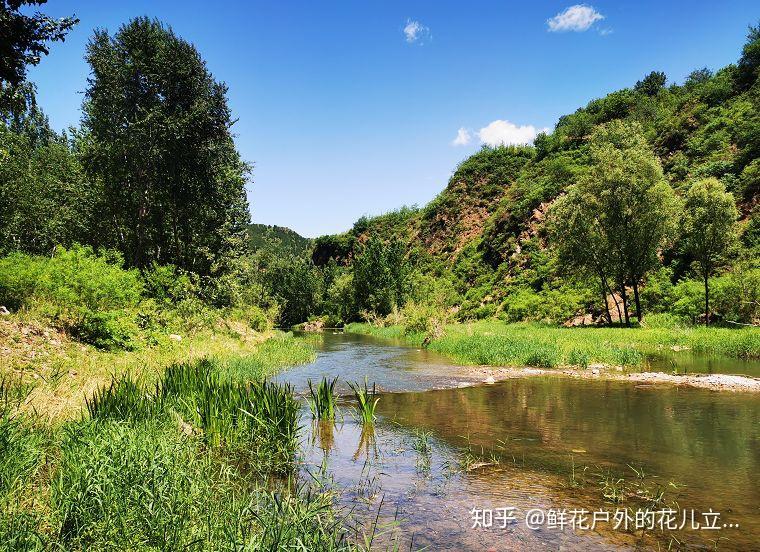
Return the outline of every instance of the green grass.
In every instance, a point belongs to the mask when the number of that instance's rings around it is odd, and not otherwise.
[[[313,361],[315,357],[315,350],[309,343],[301,339],[294,339],[291,334],[275,334],[275,337],[268,339],[259,345],[254,354],[229,357],[221,361],[224,365],[223,377],[230,380],[243,381],[251,381],[271,376],[285,366],[292,366]]]
[[[337,381],[337,377],[331,380],[323,378],[315,388],[311,380],[308,381],[310,396],[309,402],[312,415],[315,419],[322,420],[335,420],[337,412],[337,402],[334,390]]]
[[[562,365],[586,366],[596,363],[619,366],[640,367],[646,362],[646,356],[668,350],[673,346],[687,347],[697,353],[743,359],[760,359],[760,328],[743,328],[739,329],[669,326],[660,326],[636,328],[566,328],[533,323],[508,324],[500,321],[480,321],[475,323],[448,325],[443,336],[432,340],[429,345],[430,349],[446,355],[461,364],[507,366],[532,366],[550,368]],[[346,331],[368,334],[386,338],[402,339],[420,345],[425,336],[419,334],[405,335],[402,327],[377,328],[366,324],[350,324]]]
[[[286,338],[261,345],[236,363],[213,358],[172,363],[157,379],[144,375],[117,377],[88,395],[78,419],[50,426],[43,419],[18,410],[19,384],[5,379],[0,386],[0,550],[7,550],[356,550],[348,540],[349,522],[337,514],[331,493],[301,483],[295,467],[299,456],[300,406],[289,387],[264,380],[282,362],[311,359],[314,349]]]

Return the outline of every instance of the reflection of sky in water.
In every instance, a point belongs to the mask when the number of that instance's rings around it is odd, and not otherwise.
[[[338,388],[341,393],[348,392],[347,382],[363,382],[366,376],[370,384],[375,383],[379,389],[386,391],[419,390],[442,387],[455,387],[461,382],[472,382],[472,378],[458,377],[458,369],[445,358],[425,349],[417,349],[356,334],[333,333],[329,331],[315,336],[319,353],[315,362],[285,370],[275,377],[274,381],[288,382],[294,385],[296,392],[308,390],[307,380],[317,382],[324,377],[332,378],[339,377]]]
[[[340,492],[340,502],[362,519],[373,519],[382,500],[381,521],[392,521],[398,511],[404,549],[409,549],[409,538],[414,537],[414,549],[427,545],[429,550],[590,550],[667,548],[667,541],[613,532],[530,531],[521,522],[506,529],[471,530],[470,508],[516,506],[520,521],[530,508],[617,508],[603,502],[596,473],[611,471],[633,482],[634,476],[628,465],[646,468],[647,485],[667,487],[670,480],[687,486],[667,492],[683,508],[716,509],[742,528],[735,530],[678,534],[678,538],[694,545],[712,547],[712,539],[722,537],[717,550],[752,550],[760,537],[760,491],[756,483],[760,470],[760,399],[750,394],[715,393],[697,389],[639,388],[632,384],[531,377],[487,386],[384,394],[381,399],[374,446],[362,433],[347,404],[342,407],[344,421],[321,427],[309,425],[309,411],[304,411],[306,467],[316,475],[326,456],[327,477]],[[287,371],[279,377],[304,390],[307,378],[338,375],[344,380],[377,382],[383,389],[420,391],[432,387],[454,387],[463,380],[446,374],[455,371],[440,356],[358,336],[328,335],[316,363]],[[464,472],[459,469],[463,449],[468,445],[480,456],[497,455],[501,464]],[[430,432],[431,454],[423,463],[413,444],[420,429]],[[579,489],[569,484],[573,465],[579,475],[585,470],[586,484]]]

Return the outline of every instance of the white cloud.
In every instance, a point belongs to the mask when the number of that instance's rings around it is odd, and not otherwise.
[[[569,7],[553,17],[547,20],[547,23],[550,31],[554,32],[573,31],[580,32],[588,30],[595,22],[604,19],[604,16],[598,12],[593,7],[582,4],[577,4]]]
[[[549,128],[538,129],[532,125],[528,125],[518,126],[506,120],[495,120],[485,127],[480,129],[478,136],[481,142],[490,146],[531,144],[539,132],[550,132]]]
[[[461,146],[468,145],[472,140],[472,136],[469,130],[463,127],[458,130],[456,138],[451,142],[451,145],[456,146]]]
[[[419,21],[408,19],[403,31],[406,42],[424,44],[425,41],[431,37],[430,29],[419,22]]]

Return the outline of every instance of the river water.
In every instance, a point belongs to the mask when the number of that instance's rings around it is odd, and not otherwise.
[[[681,549],[760,550],[760,397],[748,394],[549,377],[514,379],[488,386],[459,375],[457,366],[431,352],[363,336],[328,332],[316,337],[319,353],[316,362],[284,371],[276,380],[291,383],[300,394],[307,390],[307,381],[339,376],[339,389],[345,393],[348,381],[376,383],[383,391],[378,407],[379,417],[373,431],[364,430],[354,419],[351,398],[343,399],[340,419],[334,424],[308,424],[309,412],[304,411],[304,469],[331,489],[361,532],[373,532],[381,550],[396,543],[403,550],[676,550]],[[626,509],[631,519],[624,530]]]

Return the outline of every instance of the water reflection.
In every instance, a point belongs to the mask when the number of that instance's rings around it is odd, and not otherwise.
[[[716,393],[698,389],[641,387],[625,383],[530,377],[487,386],[383,394],[377,409],[380,417],[373,430],[355,423],[346,404],[338,424],[313,424],[305,437],[306,469],[327,471],[341,502],[369,527],[380,509],[380,521],[398,522],[398,530],[383,533],[378,542],[400,541],[403,549],[429,546],[429,550],[525,550],[538,548],[572,550],[712,548],[720,550],[753,550],[760,536],[760,492],[756,484],[760,469],[760,399],[750,394]],[[666,495],[659,503],[688,509],[720,511],[724,522],[739,524],[739,530],[627,533],[603,527],[590,531],[528,530],[522,522],[529,508],[600,508],[635,507],[664,489]],[[347,336],[327,343],[315,365],[348,381],[383,381],[394,388],[424,389],[446,381],[444,361],[431,356],[432,369],[424,363],[424,352]],[[514,506],[519,523],[488,530],[472,528],[472,506],[487,508]],[[296,379],[319,378],[313,366],[287,373]],[[622,505],[609,503],[619,486],[626,498]]]

